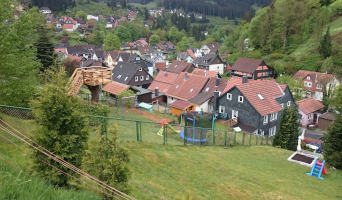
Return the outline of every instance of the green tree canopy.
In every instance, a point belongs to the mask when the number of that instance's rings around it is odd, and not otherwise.
[[[117,134],[118,130],[115,124],[114,127],[107,132],[111,135],[111,138],[104,136],[106,135],[100,136],[100,133],[96,138],[89,140],[89,148],[85,151],[85,155],[83,159],[83,163],[82,167],[84,171],[92,175],[107,184],[123,192],[128,193],[129,189],[128,181],[131,175],[130,170],[128,166],[129,159],[129,155],[127,150],[119,147],[117,143]]]
[[[41,64],[40,70],[42,71],[42,72],[50,67],[54,62],[54,56],[55,58],[54,49],[54,44],[52,43],[47,35],[47,31],[44,25],[40,25],[38,29],[39,37],[38,41],[34,43],[35,48],[36,46],[37,52],[37,58],[40,60]]]
[[[127,42],[131,41],[131,36],[129,31],[125,26],[121,25],[120,25],[116,28],[115,32],[115,36],[116,34],[120,39],[121,42]]]
[[[83,11],[78,11],[75,16],[75,17],[82,18],[85,22],[87,19],[87,14]]]
[[[113,34],[109,33],[108,33],[104,41],[104,50],[115,50],[113,49],[119,50],[121,45],[121,43],[119,37]]]
[[[326,32],[322,39],[321,38],[320,44],[318,49],[320,54],[324,59],[330,57],[332,54],[332,46],[330,32],[330,27],[328,27]]]
[[[285,108],[283,111],[282,116],[278,130],[273,140],[273,146],[286,149],[293,151],[296,151],[296,149],[298,142],[298,138],[300,134],[299,129],[298,111],[298,107],[296,105],[292,105],[288,108]]]
[[[45,81],[42,90],[37,93],[38,98],[31,102],[35,118],[36,126],[30,137],[34,141],[60,158],[65,160],[75,166],[80,168],[84,149],[85,149],[88,136],[89,135],[86,118],[83,111],[84,104],[82,99],[73,96],[67,95],[68,90],[66,75],[65,71],[63,67],[53,67],[45,71]],[[33,159],[32,162],[31,168],[35,175],[42,177],[47,178],[57,185],[63,186],[66,185],[70,177],[54,168],[53,168],[37,159]],[[33,149],[34,156],[68,173],[72,172],[72,171],[38,151]]]
[[[138,38],[138,30],[135,25],[131,24],[130,24],[128,28],[129,32],[131,36],[131,40],[134,41],[136,41]]]
[[[151,37],[149,39],[150,46],[154,46],[153,45],[160,42],[160,37],[157,35],[151,35]]]
[[[35,8],[21,14],[17,21],[13,19],[13,14],[9,0],[1,0],[0,5],[1,12],[0,13],[0,53],[0,104],[27,107],[29,102],[33,97],[34,92],[38,86],[37,74],[39,73],[39,68],[40,64],[36,57],[36,49],[32,46],[33,40],[32,36],[37,26],[37,9]],[[5,20],[13,20],[13,22],[14,23],[6,23]]]
[[[177,28],[174,26],[173,25],[168,33],[168,37],[171,42],[175,44],[177,43],[177,39],[178,33],[179,32]]]

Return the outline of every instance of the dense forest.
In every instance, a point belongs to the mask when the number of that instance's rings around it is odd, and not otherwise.
[[[41,7],[47,7],[51,9],[53,11],[63,11],[67,9],[69,7],[75,7],[76,5],[76,4],[75,0],[40,0],[31,0],[31,6],[36,6],[40,8]],[[22,1],[26,1],[28,0],[24,0]]]
[[[202,14],[212,16],[219,16],[223,18],[228,17],[228,19],[242,18],[245,13],[249,11],[253,10],[251,6],[255,4],[259,6],[268,6],[271,2],[271,0],[242,0],[244,1],[238,0],[214,0],[211,2],[204,0],[164,0],[164,7],[167,9],[178,9],[182,8],[186,13],[193,12],[201,13]]]

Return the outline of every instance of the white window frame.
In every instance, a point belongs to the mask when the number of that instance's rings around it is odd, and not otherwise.
[[[238,101],[239,103],[243,103],[244,97],[242,96],[238,96]],[[242,98],[241,100],[240,102],[240,98]]]
[[[287,107],[291,106],[291,101],[288,101],[287,103]]]
[[[304,86],[307,87],[308,83],[309,82],[304,81]]]
[[[135,76],[135,81],[136,83],[139,79],[139,77],[137,76]]]
[[[264,125],[268,123],[268,115],[265,115],[263,119],[263,123]]]
[[[310,76],[307,76],[307,80],[310,80]]]
[[[273,121],[277,119],[277,112],[273,113],[272,113],[270,117],[270,121]]]
[[[227,98],[228,100],[232,100],[232,94],[231,93],[227,93]]]
[[[141,68],[140,66],[139,71],[142,71],[142,67]]]
[[[317,84],[316,87],[318,89],[322,89],[322,85],[321,84]]]
[[[149,80],[149,75],[146,75],[146,80]]]
[[[312,113],[308,114],[308,120],[310,120],[314,117],[313,116]]]
[[[309,81],[307,87],[312,87],[312,83],[310,82]]]
[[[269,136],[274,136],[276,132],[276,126],[269,128]]]
[[[225,107],[220,105],[219,108],[219,113],[225,113]]]
[[[232,118],[233,120],[235,114],[236,118],[238,118],[238,111],[236,110],[232,110]]]
[[[140,77],[140,81],[143,81],[144,80],[144,76],[142,74]]]

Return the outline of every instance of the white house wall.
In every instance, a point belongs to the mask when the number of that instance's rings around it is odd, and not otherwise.
[[[225,73],[224,72],[224,64],[214,64],[209,66],[209,71],[215,71],[221,74]]]
[[[178,101],[178,99],[167,96],[167,104],[170,104],[176,101],[177,99]]]
[[[196,105],[195,111],[201,112],[200,111],[202,110],[204,112],[208,112],[209,110],[209,100],[207,100],[207,101],[202,104],[203,105],[197,106]]]

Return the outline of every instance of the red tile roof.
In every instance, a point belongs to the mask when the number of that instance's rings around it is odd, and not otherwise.
[[[300,110],[302,110],[304,113],[309,114],[321,109],[325,107],[321,102],[313,98],[309,98],[301,100],[297,102],[296,102]]]
[[[232,68],[231,66],[231,70],[241,71],[243,72],[252,73],[260,66],[263,61],[264,60],[259,59],[245,58],[240,57],[234,64]]]
[[[136,43],[139,43],[143,45],[147,45],[149,44],[145,41],[147,40],[140,39],[142,40],[137,40]]]
[[[130,86],[128,85],[113,81],[114,82],[111,82],[106,85],[101,89],[104,91],[115,95],[119,95],[122,92],[130,88]]]
[[[192,50],[191,49],[187,49],[187,51],[190,57],[195,58],[195,56]]]
[[[56,48],[53,50],[57,53],[61,52],[66,54],[66,49],[64,48]]]
[[[168,96],[173,97],[179,99],[187,101],[197,95],[203,88],[210,78],[206,77],[205,77],[187,73],[181,73],[169,89],[165,96]]]
[[[203,69],[195,68],[193,72],[191,73],[193,74],[201,76],[212,77],[217,77],[215,76],[219,73],[214,71],[204,70],[207,72],[205,73]]]
[[[164,93],[166,93],[171,86],[177,78],[179,74],[177,74],[169,72],[160,71],[156,77],[148,88],[148,90],[152,91],[154,93],[156,87],[158,87],[159,92]]]
[[[283,109],[280,104],[276,101],[275,97],[278,97],[284,95],[284,94],[277,82],[274,80],[266,80],[264,81],[259,81],[251,83],[247,83],[236,86],[245,97],[261,116],[267,115],[272,113],[281,111]],[[257,95],[259,94],[261,95],[263,99],[262,99]]]
[[[159,69],[160,70],[165,70],[166,68],[166,63],[164,62],[160,63],[155,63],[155,67]]]
[[[287,84],[279,84],[280,88],[285,92],[286,86],[287,88]]]
[[[175,107],[183,110],[192,105],[194,105],[190,103],[185,101],[179,100],[174,101],[176,102],[171,103],[171,107]]]
[[[323,83],[323,84],[328,82],[335,76],[331,74],[325,74],[318,72],[310,71],[300,70],[291,78],[298,79],[303,79],[308,75],[310,76],[314,83]]]
[[[225,88],[221,94],[222,95],[224,94],[229,90],[235,86],[243,84],[242,83],[242,78],[233,76],[233,78],[232,76]],[[252,79],[248,79],[248,83],[253,82],[257,82],[257,81]]]
[[[65,29],[73,29],[73,26],[75,25],[71,24],[64,24],[63,27]]]
[[[211,102],[213,99],[214,93],[216,90],[220,92],[221,92],[224,90],[228,83],[228,80],[224,79],[219,79],[219,84],[216,88],[216,78],[211,77],[201,92],[197,95],[189,100],[189,102],[199,105],[203,104],[205,101],[210,100],[209,102]]]
[[[193,64],[191,63],[189,63],[181,61],[174,60],[166,70],[166,71],[175,73],[179,73],[178,74],[182,72],[188,72],[188,71]]]
[[[76,55],[74,56],[70,54],[66,57],[73,59],[71,60],[76,60],[78,64],[79,63],[80,63],[83,58],[83,56],[80,56],[80,57]]]

